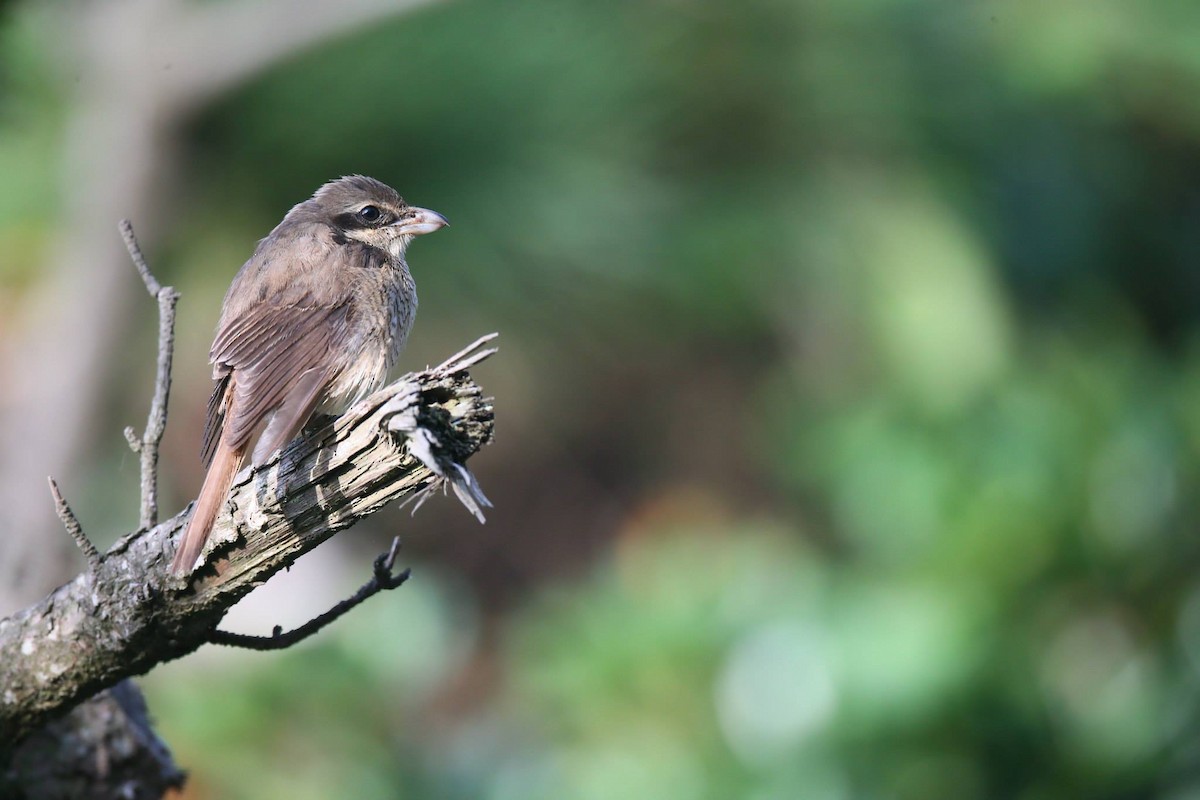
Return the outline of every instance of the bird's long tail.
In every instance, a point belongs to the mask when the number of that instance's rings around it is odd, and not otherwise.
[[[215,521],[227,498],[230,487],[245,458],[247,447],[231,448],[222,440],[217,446],[199,495],[171,567],[172,574],[182,577],[190,573],[201,553]]]

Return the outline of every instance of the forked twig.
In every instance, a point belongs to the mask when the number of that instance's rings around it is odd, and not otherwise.
[[[158,465],[159,449],[166,425],[173,355],[175,310],[179,295],[172,287],[161,285],[150,271],[129,220],[122,220],[119,227],[129,254],[150,295],[156,299],[159,309],[158,352],[155,389],[144,433],[139,441],[131,428],[126,428],[125,435],[131,447],[140,457],[141,489],[140,528],[147,531],[158,523]]]
[[[456,353],[437,366],[431,371],[452,374],[460,372],[480,362],[498,352],[498,348],[490,348],[477,352],[473,352],[482,345],[495,339],[500,335],[497,331],[480,337],[469,345]]]

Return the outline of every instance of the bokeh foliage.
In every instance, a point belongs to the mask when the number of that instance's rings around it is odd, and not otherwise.
[[[1200,462],[1200,4],[945,0],[553,2],[451,2],[306,53],[204,111],[187,129],[175,231],[160,258],[195,305],[214,304],[247,245],[325,178],[354,171],[375,174],[451,218],[453,228],[413,250],[424,305],[412,346],[432,359],[480,330],[502,330],[504,353],[480,375],[497,397],[500,440],[476,465],[499,509],[484,531],[444,530],[418,554],[433,565],[397,594],[374,601],[311,645],[272,659],[240,659],[149,686],[164,733],[196,773],[195,797],[680,798],[1199,798],[1200,616],[1196,489]],[[52,145],[66,92],[55,88],[52,41],[18,10],[6,21],[0,103],[0,234],[14,296],[32,275],[21,268],[53,236],[43,187],[57,172]],[[194,466],[177,466],[180,504],[196,481]]]

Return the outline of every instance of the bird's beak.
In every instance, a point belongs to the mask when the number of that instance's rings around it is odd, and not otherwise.
[[[443,216],[434,211],[422,208],[412,207],[413,215],[404,217],[392,225],[399,233],[407,235],[421,235],[433,232],[449,224]]]

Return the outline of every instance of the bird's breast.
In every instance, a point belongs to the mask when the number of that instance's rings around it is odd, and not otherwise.
[[[331,383],[326,400],[321,406],[322,413],[341,413],[360,399],[383,386],[389,371],[397,360],[404,347],[415,316],[417,301],[415,284],[406,266],[402,264],[398,267],[386,267],[359,286],[353,301],[354,305],[345,338],[345,363]]]

